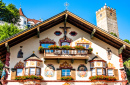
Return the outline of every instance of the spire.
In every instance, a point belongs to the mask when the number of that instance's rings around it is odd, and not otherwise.
[[[20,4],[19,12],[20,16],[22,16],[26,17],[23,12]]]
[[[106,4],[105,2],[105,6],[108,6]]]

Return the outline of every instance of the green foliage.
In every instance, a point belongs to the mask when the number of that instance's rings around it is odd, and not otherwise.
[[[19,28],[13,25],[15,24],[10,24],[9,26],[6,22],[5,24],[0,26],[0,41],[1,41],[13,35],[22,31],[23,30],[17,29]]]
[[[19,16],[20,18],[19,11],[15,6],[16,5],[10,4],[8,6],[4,5],[6,4],[1,1],[0,2],[0,11],[1,9],[0,14],[0,20],[5,21],[9,23],[14,23],[15,24],[20,21],[20,19]]]
[[[127,39],[124,40],[124,41],[130,44],[130,41]]]
[[[125,68],[126,68],[127,77],[130,83],[130,57],[128,60],[123,63]]]
[[[116,33],[111,32],[110,34],[111,34],[116,37],[117,37]]]
[[[0,70],[2,70],[4,65],[0,59]]]

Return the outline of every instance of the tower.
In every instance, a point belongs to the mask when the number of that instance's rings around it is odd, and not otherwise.
[[[96,12],[97,26],[105,30],[110,33],[112,32],[116,34],[118,38],[119,36],[119,35],[117,23],[116,10],[112,8],[108,7],[105,3],[104,7],[103,7],[97,11]]]

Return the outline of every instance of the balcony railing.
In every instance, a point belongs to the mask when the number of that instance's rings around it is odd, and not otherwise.
[[[54,56],[60,56],[63,57],[61,56],[66,57],[84,57],[88,55],[88,53],[91,53],[89,49],[78,50],[74,49],[68,49],[70,50],[62,49],[54,49],[44,48],[43,51],[39,52],[44,54],[44,57],[51,56],[49,57]]]

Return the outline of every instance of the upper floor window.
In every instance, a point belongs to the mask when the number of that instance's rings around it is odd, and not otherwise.
[[[72,30],[69,34],[72,36],[76,36],[77,34],[77,32],[73,31]]]
[[[55,44],[44,43],[40,45],[44,48],[50,48],[48,47]],[[53,50],[46,50],[46,52],[53,52]]]
[[[80,43],[76,45],[80,46],[78,45],[83,46],[87,49],[88,47],[89,49],[89,44],[84,44],[86,43],[80,44]]]
[[[62,69],[62,76],[70,76],[70,69]]]
[[[56,36],[60,36],[62,33],[59,31],[55,31],[55,33],[54,33]]]
[[[17,69],[17,76],[22,76],[22,73],[23,69]]]

